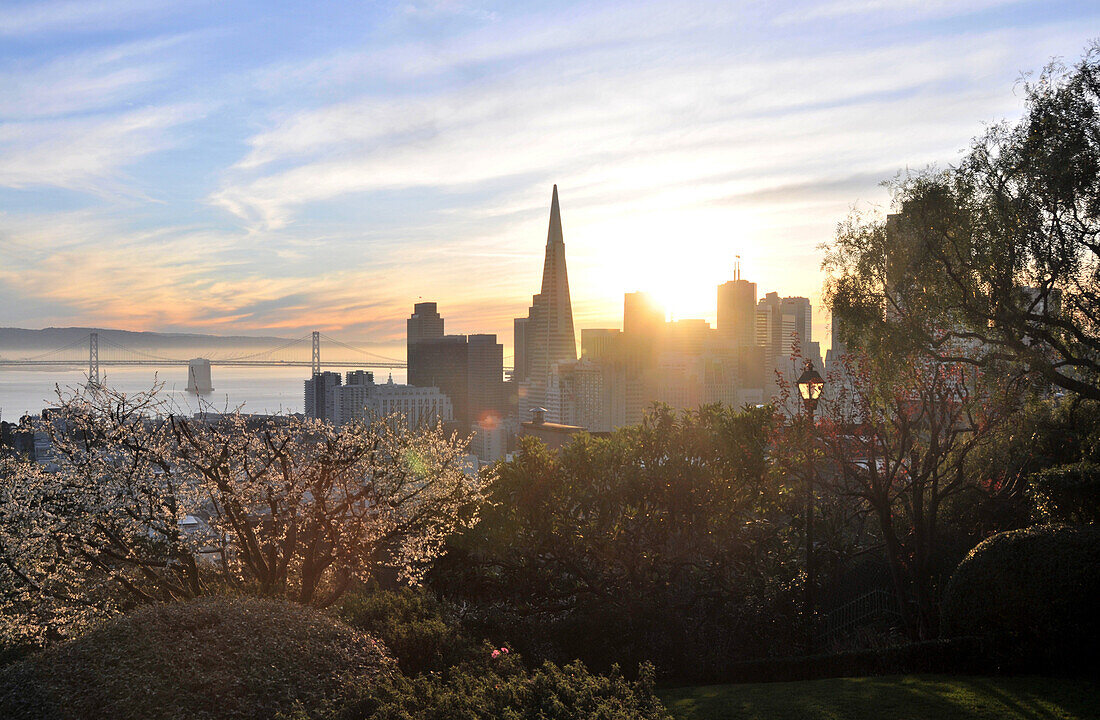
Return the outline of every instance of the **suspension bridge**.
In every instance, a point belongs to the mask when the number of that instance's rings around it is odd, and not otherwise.
[[[323,339],[327,347],[337,351],[340,360],[329,362],[329,367],[384,369],[404,369],[407,363],[360,349],[315,331],[311,335],[287,342],[279,346],[254,352],[221,357],[216,351],[203,358],[213,365],[247,367],[310,367],[314,375],[322,371],[321,349]],[[70,367],[87,363],[89,383],[99,384],[101,367],[190,365],[194,358],[174,358],[147,351],[133,349],[99,336],[98,332],[91,332],[87,336],[59,348],[29,357],[12,359],[0,357],[0,368],[37,367]]]

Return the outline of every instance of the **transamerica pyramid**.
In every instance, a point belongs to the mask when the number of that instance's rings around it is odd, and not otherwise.
[[[530,400],[541,404],[551,367],[556,362],[576,359],[576,346],[557,187],[555,184],[553,189],[544,263],[541,293],[534,295],[527,319],[517,319],[516,350],[517,379],[530,381]]]

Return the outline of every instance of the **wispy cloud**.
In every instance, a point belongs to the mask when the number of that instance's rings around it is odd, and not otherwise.
[[[975,92],[975,82],[1010,60],[1012,38],[993,32],[964,47],[948,39],[840,54],[833,52],[768,61],[689,52],[672,63],[663,58],[597,73],[584,72],[592,58],[586,55],[444,92],[395,98],[373,95],[296,113],[249,139],[250,149],[211,200],[259,227],[281,227],[290,221],[296,208],[349,194],[396,188],[468,186],[513,176],[568,176],[582,184],[618,187],[622,195],[645,187],[706,181],[717,173],[741,173],[755,182],[759,173],[831,172],[839,156],[845,157],[847,173],[884,165],[883,148],[890,148],[892,160],[904,162],[906,149],[915,159],[961,146],[976,117],[987,111],[995,89]],[[892,130],[899,122],[920,135],[921,148]],[[913,117],[912,106],[927,107],[921,118]]]
[[[156,83],[165,79],[173,68],[167,52],[187,39],[185,35],[155,38],[49,58],[36,63],[26,62],[0,64],[0,119],[7,121],[56,116],[100,110],[138,99]]]
[[[123,191],[116,173],[143,156],[171,146],[171,139],[164,134],[167,129],[192,121],[202,113],[202,108],[193,104],[134,110],[127,113],[69,119],[27,120],[0,125],[0,186],[11,188],[46,186],[84,190],[93,193]]]
[[[550,183],[560,184],[575,313],[580,327],[617,324],[624,289],[663,290],[683,313],[713,314],[713,285],[728,277],[727,263],[738,253],[762,289],[815,296],[820,286],[818,247],[853,203],[886,202],[880,182],[902,167],[951,162],[983,124],[1021,111],[1011,87],[1019,71],[1041,66],[1050,55],[1079,53],[1100,12],[1069,3],[840,0],[776,4],[759,2],[568,2],[545,7],[477,0],[327,5],[323,16],[260,3],[224,7],[196,0],[149,6],[124,0],[20,4],[0,11],[0,139],[0,207],[20,210],[0,217],[0,298],[27,297],[26,313],[9,312],[0,324],[82,322],[130,327],[294,334],[316,328],[383,342],[399,342],[409,305],[419,297],[439,300],[452,330],[499,332],[504,338],[538,286]]]
[[[163,14],[182,3],[171,0],[164,0],[152,3],[141,0],[53,0],[45,2],[12,3],[0,8],[0,36],[23,36],[52,31],[81,32],[98,32],[108,28],[136,22],[148,17]]]

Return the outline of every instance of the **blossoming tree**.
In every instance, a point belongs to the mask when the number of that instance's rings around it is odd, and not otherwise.
[[[414,431],[389,422],[359,423],[337,428],[322,422],[290,416],[259,417],[235,413],[189,418],[175,413],[156,391],[129,396],[102,388],[69,394],[39,427],[51,440],[53,459],[45,465],[11,457],[0,459],[0,616],[8,634],[33,640],[70,633],[92,619],[141,602],[181,599],[222,591],[285,597],[304,604],[327,606],[340,597],[353,580],[388,575],[416,583],[455,527],[473,522],[487,476],[467,471],[465,443],[438,428]]]

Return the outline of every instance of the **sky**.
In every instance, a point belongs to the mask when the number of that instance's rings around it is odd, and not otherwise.
[[[0,326],[67,326],[300,337],[313,329],[385,350],[401,346],[413,302],[435,300],[451,333],[494,332],[510,349],[513,317],[522,316],[539,288],[552,185],[558,184],[576,327],[620,327],[623,292],[648,289],[664,302],[672,318],[715,318],[715,286],[732,277],[734,258],[760,291],[807,296],[820,307],[822,245],[850,212],[886,213],[891,198],[882,183],[907,168],[950,165],[988,124],[1020,117],[1022,75],[1059,56],[1073,62],[1100,33],[1100,2],[922,0],[519,2],[235,2],[208,0],[1,0],[0,5]],[[813,339],[827,341],[828,318],[817,312]]]

